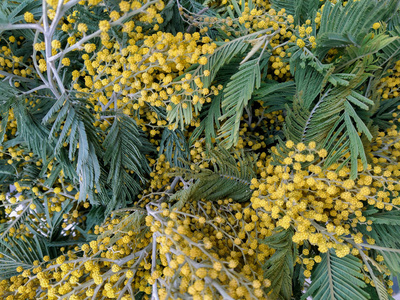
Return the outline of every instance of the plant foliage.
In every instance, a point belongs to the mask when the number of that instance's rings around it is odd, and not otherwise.
[[[400,275],[400,244],[397,237],[400,227],[400,102],[400,0],[164,0],[44,0],[5,0],[0,3],[0,299],[68,299],[72,300],[119,299],[308,299],[391,299],[393,278]]]

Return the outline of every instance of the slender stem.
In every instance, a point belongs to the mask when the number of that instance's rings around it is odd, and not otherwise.
[[[209,8],[210,7],[205,7],[196,14],[194,14],[199,16],[203,13],[206,12]],[[190,32],[194,26],[193,24],[189,24],[191,25],[187,28],[186,32],[189,33],[190,33]]]
[[[156,233],[153,233],[152,250],[152,264],[151,269],[152,273],[155,271],[156,267],[156,256],[157,250],[156,245],[157,247],[156,237]],[[158,293],[157,285],[157,281],[156,279],[152,286],[152,298],[156,300],[159,300]]]
[[[370,261],[375,265],[373,260],[363,252],[363,250],[357,244],[353,243],[352,243],[355,248],[358,249],[360,255],[369,272],[372,279],[377,289],[378,286],[380,282],[382,284],[375,275],[373,270],[369,263],[367,262]],[[380,272],[379,268],[378,269]]]
[[[206,282],[210,284],[216,289],[217,289],[219,293],[223,296],[223,299],[230,300],[235,300],[227,294],[224,288],[220,286],[217,282],[212,280],[208,278],[205,278]]]
[[[259,62],[257,63],[259,63],[267,47],[273,36],[277,34],[280,30],[276,30],[275,32],[270,35],[267,35],[267,37],[265,41],[265,44],[257,61]],[[282,46],[280,45],[279,45],[277,46]]]
[[[47,14],[47,4],[46,0],[42,0],[42,6],[43,12],[42,16],[43,22],[44,32],[45,52],[47,68],[47,78],[49,86],[51,89],[56,98],[60,98],[60,95],[54,84],[52,70],[51,66],[50,66],[48,58],[51,56],[52,50],[51,41],[51,37],[49,37],[49,24]]]
[[[33,46],[33,51],[32,58],[33,62],[36,72],[39,76],[44,84],[49,87],[50,90],[51,88],[47,81],[41,72],[38,66],[37,60],[36,58],[36,54],[37,52]],[[33,45],[35,45],[38,39],[39,35],[39,31],[36,31],[33,42]]]
[[[63,56],[67,53],[77,49],[81,47],[83,44],[92,39],[100,35],[102,31],[99,29],[93,33],[83,38],[78,42],[71,46],[65,49],[59,53],[55,55],[48,58],[48,61],[53,61]],[[158,0],[154,0],[147,3],[139,9],[138,9],[127,14],[123,16],[119,19],[115,21],[110,23],[111,27],[119,25],[122,25],[123,22],[129,18],[133,16],[143,12],[151,5],[157,2],[158,2]]]
[[[48,25],[45,29],[45,33],[46,53],[46,59],[48,67],[48,71],[51,70],[54,76],[61,91],[61,95],[65,93],[65,88],[63,82],[60,77],[59,74],[59,69],[57,70],[55,66],[55,62],[54,61],[50,61],[49,58],[52,54],[47,52],[47,46],[49,43],[50,47],[49,46],[51,52],[51,42],[53,38],[53,35],[55,31],[60,19],[62,18],[63,14],[66,10],[63,10],[63,1],[61,0],[58,3],[57,9],[56,10],[56,14],[52,22],[50,28]],[[61,66],[61,63],[58,65]]]
[[[59,0],[58,5],[56,10],[56,14],[48,31],[49,36],[52,37],[58,24],[60,19],[61,19],[63,15],[62,12],[64,12],[62,8],[63,8],[63,0]]]
[[[70,0],[68,3],[64,4],[63,8],[63,12],[64,12],[81,1],[82,0]]]
[[[367,244],[361,243],[362,244],[357,244],[359,245],[366,248],[369,248],[383,251],[392,252],[400,253],[400,249],[396,249],[384,247],[379,247],[381,246]]]
[[[39,86],[27,91],[28,92],[23,92],[22,95],[27,95],[39,90],[43,89],[47,89],[49,87],[45,85],[41,85]]]
[[[43,28],[38,24],[0,24],[0,31],[5,30],[15,30],[26,29],[37,30],[41,32],[43,32]]]
[[[2,75],[6,77],[10,77],[16,79],[20,80],[18,81],[27,82],[34,82],[34,80],[32,79],[20,76],[10,73],[3,71],[0,70],[0,75]]]

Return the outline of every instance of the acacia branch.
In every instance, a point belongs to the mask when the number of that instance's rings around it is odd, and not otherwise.
[[[0,31],[5,30],[20,30],[24,29],[39,30],[37,31],[42,32],[44,31],[42,27],[38,24],[0,24]]]
[[[101,34],[102,30],[99,29],[93,33],[84,37],[80,41],[69,47],[65,49],[59,53],[53,56],[49,57],[47,61],[51,62],[65,55],[65,54],[77,49],[81,47],[83,44],[92,39],[99,36]],[[126,20],[138,14],[143,12],[150,6],[158,2],[158,0],[154,0],[147,3],[141,7],[141,8],[131,12],[123,16],[119,19],[115,21],[110,23],[111,28],[112,27],[120,25]]]

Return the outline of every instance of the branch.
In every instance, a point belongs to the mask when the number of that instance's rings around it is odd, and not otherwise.
[[[63,14],[61,13],[65,12],[63,9],[63,1],[61,1],[59,0],[58,5],[56,9],[56,14],[51,24],[47,33],[50,37],[52,40],[52,37],[55,31],[57,24],[58,26],[59,20],[62,18]]]
[[[195,15],[200,15],[205,12],[210,8],[208,7],[206,7],[202,9]],[[190,33],[191,29],[195,26],[192,24],[187,28],[186,32],[189,33]]]
[[[43,12],[42,16],[44,29],[45,55],[46,54],[47,76],[48,84],[56,98],[57,98],[61,97],[54,83],[52,73],[52,69],[48,59],[52,53],[51,38],[49,35],[49,24],[47,14],[47,4],[46,0],[42,0],[42,6]]]
[[[235,300],[231,297],[230,297],[221,285],[216,282],[217,281],[212,280],[207,277],[205,280],[207,283],[212,285],[223,297],[223,299],[230,300]]]
[[[152,273],[155,271],[157,262],[156,261],[156,255],[157,247],[156,249],[157,244],[156,239],[156,233],[153,233],[152,250],[152,264],[151,269]],[[157,279],[156,279],[152,286],[152,298],[156,300],[159,300],[158,294],[157,283]]]
[[[9,77],[17,79],[20,81],[25,82],[34,82],[34,80],[32,79],[20,76],[10,73],[3,71],[0,70],[0,75],[2,75],[6,77]]]
[[[41,32],[43,32],[43,28],[40,25],[36,24],[0,24],[0,31],[3,30],[15,30],[26,29],[37,30]]]
[[[67,53],[77,49],[83,45],[85,43],[93,38],[94,38],[100,35],[102,31],[99,29],[93,33],[83,38],[78,42],[71,46],[65,49],[59,53],[53,56],[49,57],[47,61],[51,62],[63,56]],[[146,9],[151,5],[157,2],[158,2],[158,0],[154,0],[147,3],[141,7],[141,8],[131,12],[123,16],[119,19],[115,21],[110,23],[111,27],[118,26],[116,25],[121,25],[125,20],[133,16],[143,12]]]
[[[378,250],[382,251],[393,252],[400,253],[400,249],[395,249],[391,248],[383,247],[380,246],[367,244],[362,243],[360,244],[359,245],[365,248],[369,248]]]
[[[63,11],[66,11],[67,10],[81,1],[82,0],[70,0],[69,2],[63,5]]]
[[[32,59],[37,75],[41,78],[42,82],[52,90],[44,76],[41,72],[38,65],[36,57],[36,54],[37,52],[33,46],[33,50]],[[39,36],[39,32],[37,30],[34,37],[33,43],[34,45],[37,41]]]

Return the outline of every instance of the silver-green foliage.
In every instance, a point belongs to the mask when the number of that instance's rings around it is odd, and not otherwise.
[[[313,272],[311,279],[311,284],[306,293],[302,296],[302,300],[310,296],[315,300],[353,299],[365,300],[370,299],[369,295],[362,289],[366,287],[366,284],[363,280],[363,273],[361,272],[362,264],[358,258],[350,254],[340,258],[335,255],[334,251],[330,250],[327,253],[321,254],[322,261],[318,264]]]

